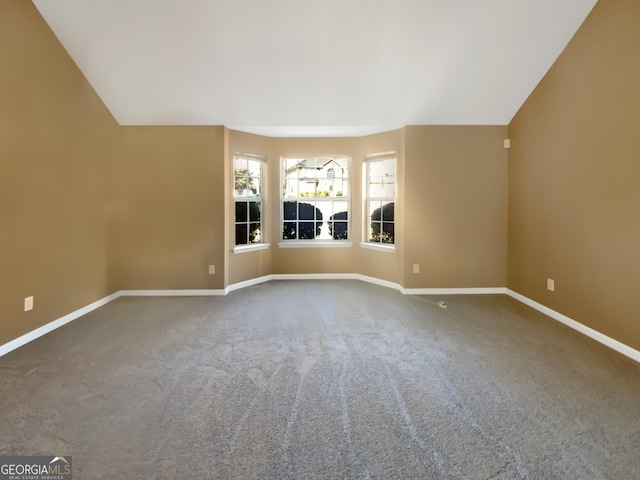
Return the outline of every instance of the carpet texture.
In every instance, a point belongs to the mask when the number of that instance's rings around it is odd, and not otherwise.
[[[299,478],[548,479],[640,479],[640,365],[503,295],[421,297],[404,296],[393,290],[356,281],[280,281],[251,287],[223,297],[122,298],[0,359],[0,453],[26,455],[73,455],[74,478],[173,479]],[[433,304],[444,299],[446,310]]]

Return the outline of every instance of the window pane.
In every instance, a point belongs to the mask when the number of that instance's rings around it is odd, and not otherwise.
[[[370,219],[373,221],[377,221],[381,220],[381,209],[382,203],[379,201],[370,201],[369,204]]]
[[[348,217],[348,202],[342,201],[336,201],[334,202],[333,203],[333,211],[335,216],[336,214],[336,220],[340,219],[345,221]]]
[[[297,203],[299,202],[285,201],[283,207],[283,214],[284,220],[296,220],[297,218]]]
[[[298,206],[299,206],[299,210],[298,217],[301,220],[314,220],[316,208],[314,204],[308,203],[304,203],[300,202]]]
[[[251,175],[248,168],[250,161],[242,157],[234,157],[234,176],[235,174],[234,183],[235,195],[244,197],[251,193]]]
[[[236,207],[235,220],[237,222],[245,222],[248,220],[247,213],[247,202],[236,202],[235,207]]]
[[[297,171],[299,172],[299,176],[300,178],[309,179],[314,179],[315,181],[316,175],[316,170],[312,168],[301,168]]]
[[[263,162],[253,160],[249,160],[248,163],[248,172],[249,176],[254,177],[261,177],[262,163]]]
[[[369,196],[374,198],[378,198],[383,196],[383,177],[370,177],[369,182]]]
[[[234,169],[237,175],[239,170],[243,170],[242,171],[244,175],[246,172],[248,167],[246,158],[239,157],[235,157],[234,160]]]
[[[395,197],[395,177],[385,177],[383,180],[383,185],[381,186],[381,190],[380,197],[393,198]],[[371,196],[377,196],[372,193]]]
[[[255,222],[259,222],[261,218],[261,206],[260,202],[250,202],[249,205],[249,221]]]
[[[283,239],[295,239],[297,238],[296,233],[296,222],[284,222],[283,227]]]
[[[260,223],[251,223],[249,227],[249,243],[260,243],[261,241],[261,234]]]
[[[389,203],[385,203],[381,210],[382,215],[381,216],[381,220],[383,221],[390,222],[394,221],[394,202],[387,202]]]
[[[288,159],[284,159],[284,162],[285,174],[288,175],[292,172],[291,171],[295,172],[297,176],[297,167],[299,160],[300,159],[290,158],[286,158]]]
[[[315,180],[311,181],[301,180],[298,185],[299,191],[299,197],[315,197],[316,185]]]
[[[334,222],[332,226],[332,234],[334,239],[344,240],[348,238],[348,222]]]
[[[336,196],[348,196],[349,192],[349,187],[348,180],[345,180],[341,182],[336,182],[336,186],[337,190],[336,192]]]
[[[299,239],[311,239],[315,238],[317,232],[318,234],[320,229],[321,223],[317,226],[318,228],[314,228],[314,225],[318,222],[299,222]]]
[[[383,227],[383,232],[381,236],[381,239],[382,243],[393,244],[394,242],[394,223],[391,223],[383,222],[382,229]]]
[[[260,182],[260,178],[258,177],[248,177],[247,184],[247,192],[248,196],[253,197],[259,197],[261,194]]]
[[[381,173],[385,176],[394,176],[395,174],[395,159],[387,159],[382,162],[382,169],[383,173]]]
[[[297,179],[286,179],[284,185],[284,194],[285,198],[294,198],[298,196],[298,183]]]
[[[374,242],[380,242],[380,238],[381,222],[371,221],[370,226],[369,241]]]
[[[375,176],[379,177],[384,175],[384,173],[383,162],[379,161],[369,161],[369,176],[371,177]]]
[[[245,176],[235,176],[234,186],[235,192],[235,197],[243,197],[247,196],[247,188],[248,190],[247,177]]]
[[[342,197],[346,196],[348,192],[346,186],[347,182],[339,181],[337,180],[333,182],[333,186],[332,195],[334,197]]]
[[[236,245],[241,245],[246,244],[248,243],[247,234],[247,225],[245,224],[237,224],[236,227]]]

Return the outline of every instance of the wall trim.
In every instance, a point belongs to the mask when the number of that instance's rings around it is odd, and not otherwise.
[[[473,287],[469,288],[403,288],[401,293],[413,295],[449,295],[472,294],[506,294],[506,287]]]
[[[581,333],[606,346],[640,363],[640,351],[634,349],[612,338],[576,321],[569,317],[539,303],[529,298],[510,289],[506,289],[506,294],[515,299]]]
[[[272,280],[357,280],[386,287],[400,291],[402,291],[402,288],[400,284],[385,280],[360,274],[350,273],[330,273],[326,274],[271,274]]]
[[[3,345],[0,345],[0,357],[1,357],[48,333],[61,327],[68,323],[97,309],[107,304],[121,296],[121,292],[116,292],[68,314],[27,333]]]
[[[226,290],[222,289],[178,289],[174,290],[122,290],[119,292],[120,296],[222,296],[226,294]]]
[[[264,275],[266,276],[259,277],[244,281],[229,285],[224,290],[225,294],[238,290],[252,286],[264,283],[272,280],[272,275]]]
[[[404,294],[403,288],[400,284],[393,282],[369,276],[358,274],[357,273],[355,278],[361,281],[393,289],[397,290]]]
[[[230,285],[226,290],[227,292],[273,280],[357,280],[393,289],[398,291],[406,295],[449,295],[472,294],[506,294],[506,287],[435,288],[403,288],[400,284],[393,282],[365,275],[353,273],[319,273],[317,274],[273,274],[264,276]]]
[[[244,281],[229,285],[225,290],[226,293],[267,282],[280,280],[284,281],[295,280],[358,280],[402,291],[402,287],[396,283],[372,277],[359,274],[345,273],[338,273],[328,274],[322,273],[320,274],[271,274]]]
[[[270,276],[272,280],[343,280],[356,279],[356,274],[350,273],[318,273],[314,274],[273,274]]]

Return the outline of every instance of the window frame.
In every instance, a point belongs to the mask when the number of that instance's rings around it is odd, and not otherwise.
[[[395,250],[397,231],[395,217],[395,209],[397,202],[398,191],[397,172],[398,169],[396,152],[385,152],[365,156],[363,160],[363,233],[363,241],[360,245],[365,248],[389,252],[394,252]],[[371,238],[371,201],[379,201],[382,215],[384,204],[393,203],[394,217],[392,221],[387,223],[393,223],[393,243],[382,242],[382,235],[380,241],[373,241]],[[371,191],[370,170],[371,163],[383,161],[393,161],[393,196],[383,195],[373,196]],[[384,219],[382,218],[380,227],[381,233],[383,229]]]
[[[233,156],[231,161],[232,165],[232,179],[233,185],[232,189],[233,201],[233,225],[234,245],[233,252],[238,253],[266,249],[270,246],[267,242],[265,228],[267,222],[265,218],[265,179],[267,168],[267,156],[259,154],[236,152]],[[246,195],[238,195],[238,191],[236,183],[238,178],[236,163],[237,160],[244,160],[254,162],[259,162],[260,166],[258,189],[260,193],[256,196]],[[246,225],[247,231],[247,243],[238,243],[238,225]],[[259,223],[260,240],[256,242],[251,243],[251,225]],[[259,203],[259,221],[251,221],[251,203]],[[239,203],[246,203],[246,220],[238,221],[237,215]],[[247,186],[251,177],[250,171],[247,169]],[[246,187],[245,191],[250,190]]]
[[[279,240],[278,247],[283,248],[331,247],[350,247],[353,243],[350,239],[353,234],[351,229],[352,221],[351,195],[352,185],[352,158],[346,155],[312,156],[301,156],[290,155],[280,157],[280,205]],[[310,203],[319,211],[318,204],[331,203],[332,215],[323,215],[321,227],[317,227],[318,219],[305,219],[299,218],[300,211],[296,212],[296,219],[286,218],[285,209],[285,202]],[[303,175],[302,169],[312,170],[308,167],[298,167],[298,180],[295,185],[297,196],[288,196],[286,189],[292,184],[287,182],[296,178],[287,176],[287,170],[288,162],[299,162],[309,161],[319,163],[326,159],[325,166],[333,162],[326,170],[327,177],[319,177],[316,172],[313,177]],[[342,186],[341,195],[318,195],[318,191],[325,191],[319,188],[321,179],[331,183],[342,182]],[[314,238],[299,238],[301,221],[313,224]],[[339,219],[331,221],[329,217],[341,212],[334,212],[337,203],[346,203],[347,218],[343,221]],[[310,178],[315,178],[314,196],[302,195],[300,186],[309,183]],[[336,233],[336,224],[346,223],[346,238],[333,238]],[[285,227],[287,223],[295,223],[295,230],[296,238],[285,238]],[[315,235],[315,229],[326,226],[332,229],[330,234],[327,230],[324,234]],[[342,169],[347,174],[339,177],[336,173],[336,165]],[[345,182],[347,194],[344,196]],[[333,170],[332,175],[328,175],[330,170]],[[318,166],[313,168],[318,170]]]

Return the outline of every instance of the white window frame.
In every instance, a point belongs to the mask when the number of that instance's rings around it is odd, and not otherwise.
[[[352,222],[351,207],[351,158],[347,156],[337,155],[335,156],[291,156],[281,157],[280,169],[280,214],[279,235],[280,241],[277,245],[281,248],[340,247],[351,247],[353,242],[349,240],[352,234],[351,226]],[[314,220],[285,218],[285,202],[309,203],[315,206],[331,204],[331,214],[323,213],[322,226],[323,232],[315,238],[284,238],[285,224],[295,224],[296,237],[300,232],[299,225],[301,221],[318,223]],[[332,238],[336,233],[336,219],[331,227],[331,233],[328,232],[331,215],[337,213],[334,208],[341,203],[346,203],[347,219],[343,222],[338,219],[338,223],[346,223],[346,239]],[[298,181],[293,181],[296,177],[287,174],[287,165],[296,162],[310,161],[319,164],[325,161],[328,166],[326,178],[317,172],[320,168],[298,168]],[[341,195],[318,195],[318,192],[332,192],[318,187],[323,180],[335,187],[336,182],[342,182]],[[346,176],[338,177],[336,170],[336,166],[343,168],[346,172]],[[328,172],[333,168],[333,172],[330,178]],[[346,181],[346,196],[344,193]],[[286,193],[288,188],[291,193]],[[292,192],[296,193],[292,197]]]
[[[265,232],[265,176],[267,157],[264,155],[241,153],[237,152],[232,158],[233,192],[233,221],[234,253],[240,253],[264,249],[268,249],[270,245],[266,243]],[[251,162],[260,164],[259,175],[258,194],[251,194],[248,188],[242,190],[236,189],[238,180],[242,176],[238,176],[236,170],[237,160]],[[246,211],[247,219],[239,222],[237,219],[238,203],[247,203]],[[238,243],[238,225],[246,225],[247,231],[247,243]],[[250,238],[251,232],[251,225],[259,223],[259,228],[260,240],[252,243]],[[259,207],[260,217],[258,221],[251,221],[251,203],[258,203]],[[247,170],[246,177],[246,184],[248,185],[251,176]]]
[[[395,219],[397,200],[397,156],[395,152],[388,152],[364,156],[363,163],[363,190],[364,206],[363,210],[364,214],[363,223],[363,241],[360,247],[389,252],[394,252],[397,238],[396,223]],[[380,202],[381,206],[392,202],[394,205],[394,219],[389,223],[393,223],[393,243],[387,243],[382,241],[373,241],[370,234],[371,224],[371,201]],[[384,195],[382,190],[378,196],[373,196],[371,190],[370,167],[373,162],[393,162],[393,195]],[[382,233],[383,227],[382,222],[380,228]],[[383,209],[380,213],[383,214]]]

